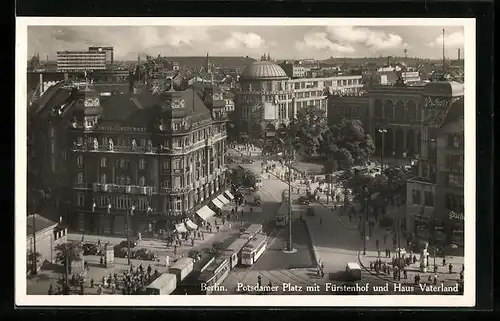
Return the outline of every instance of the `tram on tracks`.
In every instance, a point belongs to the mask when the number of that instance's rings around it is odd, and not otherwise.
[[[230,265],[230,257],[226,255],[222,255],[221,257],[215,259],[200,275],[198,280],[199,284],[199,294],[207,295],[212,293],[228,276],[231,268]]]
[[[256,263],[261,256],[267,248],[267,236],[262,234],[258,234],[251,239],[249,241],[242,250],[241,255],[241,261],[242,265],[247,266],[251,266]]]

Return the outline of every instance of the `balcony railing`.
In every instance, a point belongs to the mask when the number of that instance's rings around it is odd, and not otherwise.
[[[86,183],[80,182],[74,182],[73,185],[74,188],[86,188],[88,187]]]
[[[96,192],[115,193],[119,193],[139,195],[150,195],[156,192],[154,187],[150,186],[125,185],[109,184],[93,183],[93,191]]]
[[[189,192],[192,188],[192,186],[184,186],[186,187],[176,188],[162,188],[162,192],[168,194],[173,194],[173,195],[177,194],[181,194]]]
[[[221,139],[223,135],[219,133],[212,137],[211,137],[209,141],[204,140],[193,143],[183,147],[164,148],[148,146],[144,147],[134,146],[115,146],[111,149],[106,145],[99,145],[96,150],[92,144],[73,144],[73,151],[92,152],[120,153],[145,153],[158,154],[179,155],[186,154],[203,147],[208,143],[211,144],[214,139],[216,141]]]

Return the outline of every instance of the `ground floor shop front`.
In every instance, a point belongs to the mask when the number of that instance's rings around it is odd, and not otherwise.
[[[442,245],[448,249],[448,252],[459,252],[463,251],[464,243],[464,220],[456,217],[447,213],[434,213],[434,207],[407,206],[406,219],[405,218],[408,233],[411,233],[416,241],[432,243],[435,242]]]

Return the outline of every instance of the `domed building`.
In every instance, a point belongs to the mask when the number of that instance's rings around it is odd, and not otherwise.
[[[289,78],[282,68],[269,60],[268,56],[267,60],[257,61],[247,66],[242,72],[239,79],[241,89],[237,98],[237,109],[239,113],[240,125],[241,131],[257,137],[262,137],[263,131],[269,136],[273,136],[276,129],[281,125],[288,125],[289,121],[293,114],[291,89],[288,83]]]

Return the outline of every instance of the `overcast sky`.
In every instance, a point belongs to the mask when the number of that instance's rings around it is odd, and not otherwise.
[[[404,56],[404,48],[407,48],[409,57],[442,58],[442,28],[446,30],[445,36],[446,56],[455,59],[459,47],[463,53],[464,43],[464,32],[462,27],[420,26],[234,26],[122,26],[28,26],[28,56],[32,56],[34,52],[38,52],[42,60],[49,54],[49,59],[55,60],[57,50],[85,50],[92,45],[114,47],[115,60],[135,60],[138,53],[167,56],[204,56],[207,52],[213,56],[248,56],[258,58],[264,53],[270,52],[274,59],[294,59],[303,58],[324,59],[330,57],[345,57]]]

